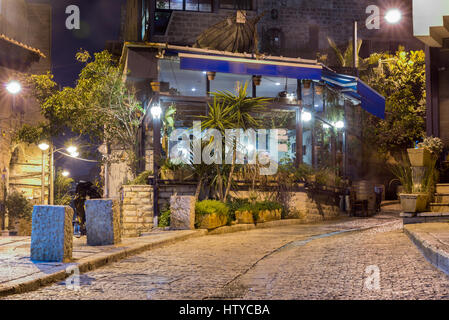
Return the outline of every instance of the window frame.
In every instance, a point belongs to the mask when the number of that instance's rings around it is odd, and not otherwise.
[[[253,0],[249,0],[250,4],[250,8],[248,9],[240,9],[235,7],[233,8],[227,8],[222,6],[222,1],[224,0],[219,0],[218,8],[221,10],[239,10],[252,11],[256,10],[255,7],[256,9],[255,1]]]
[[[160,8],[157,7],[157,1],[155,1],[155,11],[160,11],[164,12],[169,11],[190,12],[201,13],[213,13],[214,11],[214,0],[206,0],[209,1],[211,7],[209,11],[200,10],[199,0],[197,0],[198,4],[198,10],[187,10],[186,7],[186,0],[182,0],[183,7],[182,9]],[[171,1],[173,0],[164,0],[169,2],[169,8],[171,5]]]

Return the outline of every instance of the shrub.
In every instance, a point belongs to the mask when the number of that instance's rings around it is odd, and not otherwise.
[[[277,202],[271,201],[264,201],[262,202],[257,202],[253,204],[249,203],[249,202],[240,207],[237,211],[248,211],[252,212],[254,219],[254,221],[257,221],[259,217],[259,212],[268,210],[269,211],[279,210],[280,209],[284,214],[284,209],[283,205]]]
[[[240,208],[250,203],[248,199],[242,199],[236,198],[238,199],[233,199],[233,200],[228,202],[227,205],[229,209],[229,214],[231,218],[231,222],[232,221],[236,219],[235,212],[240,210]]]
[[[163,211],[160,217],[159,223],[158,227],[165,228],[170,226],[170,222],[171,212],[168,208],[168,210]]]
[[[151,171],[144,171],[135,178],[135,179],[128,182],[127,185],[148,185],[149,183],[149,177],[153,175],[153,172]]]
[[[197,202],[196,205],[195,210],[197,215],[201,215],[214,214],[228,216],[230,211],[227,205],[219,201],[213,200],[203,200],[205,201]]]
[[[31,220],[32,216],[33,206],[30,201],[28,201],[22,193],[15,191],[7,196],[6,203],[6,209],[7,207],[9,217],[16,219],[20,219]]]

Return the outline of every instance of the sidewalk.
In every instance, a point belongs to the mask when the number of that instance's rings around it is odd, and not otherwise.
[[[420,250],[426,258],[428,260],[435,266],[444,272],[449,275],[449,223],[438,222],[436,223],[428,223],[418,224],[404,225],[404,232]]]
[[[80,274],[82,273],[122,259],[128,256],[136,254],[148,250],[191,238],[206,235],[207,231],[202,230],[194,231],[155,231],[144,237],[128,239],[124,239],[120,245],[114,246],[103,246],[97,247],[87,246],[85,237],[79,238],[74,238],[73,247],[73,263],[65,263],[34,262],[30,260],[30,237],[0,237],[0,296],[19,293],[34,290],[44,285],[64,280],[77,268]]]

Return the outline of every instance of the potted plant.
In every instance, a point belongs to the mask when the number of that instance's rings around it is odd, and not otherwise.
[[[430,162],[421,181],[417,183],[413,181],[413,174],[412,169],[405,156],[401,162],[390,167],[391,171],[398,179],[402,185],[402,191],[399,195],[403,211],[407,213],[413,213],[426,211],[434,187],[436,172],[435,166],[436,160],[435,158],[431,158]]]
[[[431,154],[428,149],[422,148],[409,148],[411,149],[407,149],[408,155],[411,165],[411,166],[416,167],[424,167],[429,165],[431,160]]]

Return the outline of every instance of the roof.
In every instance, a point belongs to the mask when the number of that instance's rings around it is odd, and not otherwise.
[[[42,58],[46,58],[46,55],[40,51],[40,50],[27,45],[23,43],[8,37],[6,35],[2,34],[0,34],[0,40],[2,40],[14,45],[18,46],[22,48],[32,52],[38,55]]]
[[[323,81],[330,86],[335,88],[354,102],[360,102],[363,109],[378,117],[383,119],[385,116],[385,98],[358,78],[337,73],[315,60],[307,60],[299,58],[292,58],[258,55],[259,54],[236,53],[206,49],[179,46],[157,43],[131,43],[127,42],[124,46],[121,61],[122,63],[127,56],[127,50],[130,48],[150,48],[158,50],[158,57],[162,58],[169,53],[176,54],[180,59],[180,65],[181,69],[239,74],[254,75],[273,76],[300,79]]]

